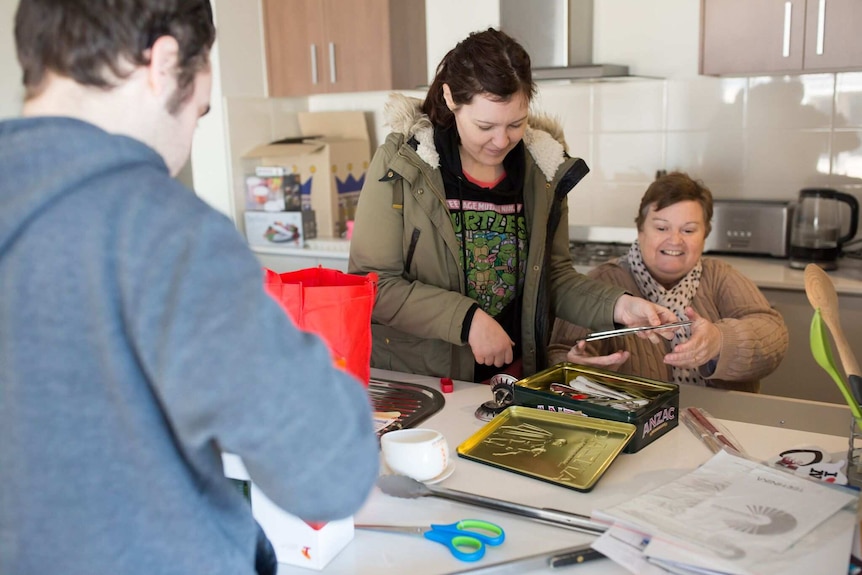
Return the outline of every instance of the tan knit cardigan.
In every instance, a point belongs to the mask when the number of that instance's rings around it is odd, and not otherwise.
[[[722,341],[720,356],[715,371],[706,381],[710,387],[756,392],[760,390],[760,380],[775,370],[785,355],[789,342],[788,330],[780,313],[773,309],[755,284],[730,265],[720,260],[703,257],[703,272],[698,290],[691,304],[697,313],[713,322],[720,329]],[[629,360],[620,367],[619,372],[664,381],[672,381],[671,367],[663,363],[663,356],[670,351],[671,344],[667,341],[657,344],[633,335],[589,343],[588,349],[592,355],[606,355],[622,349],[632,352]],[[585,336],[589,331],[558,318],[555,323],[549,347],[549,361],[551,365],[567,360],[565,356],[576,340]],[[640,294],[625,257],[600,265],[587,275],[622,287],[632,294]]]

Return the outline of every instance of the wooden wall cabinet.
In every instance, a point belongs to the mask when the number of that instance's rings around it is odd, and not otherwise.
[[[318,94],[416,88],[427,83],[427,68],[425,20],[425,0],[263,0],[264,37],[268,80],[270,97],[285,97]]]
[[[858,0],[701,0],[701,46],[700,73],[707,75],[731,75],[797,73],[862,70],[862,3]]]

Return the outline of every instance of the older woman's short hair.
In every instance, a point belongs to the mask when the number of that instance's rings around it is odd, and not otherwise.
[[[658,178],[648,187],[641,200],[639,211],[635,221],[638,231],[642,231],[646,218],[651,206],[657,211],[683,201],[696,201],[702,206],[707,237],[711,230],[711,223],[713,212],[713,199],[711,191],[699,180],[695,180],[685,173],[681,172],[672,172]]]

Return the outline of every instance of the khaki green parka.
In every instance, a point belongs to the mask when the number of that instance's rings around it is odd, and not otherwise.
[[[393,130],[372,158],[359,199],[350,250],[349,272],[355,274],[378,273],[378,292],[372,316],[372,367],[472,381],[475,362],[471,349],[461,337],[465,316],[475,301],[467,296],[459,245],[446,203],[438,152],[434,148],[433,128],[417,99],[393,93],[384,110],[387,123]],[[613,328],[613,306],[625,290],[587,278],[573,268],[568,241],[568,210],[566,195],[589,171],[583,160],[567,157],[560,127],[550,119],[531,116],[523,139],[527,149],[524,186],[524,198],[529,244],[521,319],[524,376],[546,368],[547,346],[555,314],[573,323],[600,330]]]

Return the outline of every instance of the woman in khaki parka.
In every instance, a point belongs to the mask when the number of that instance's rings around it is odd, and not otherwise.
[[[471,34],[442,59],[424,102],[394,93],[384,110],[391,132],[372,160],[357,208],[349,262],[349,273],[378,273],[378,293],[372,317],[372,367],[480,382],[502,371],[521,378],[546,367],[546,349],[554,315],[597,329],[610,329],[617,325],[655,325],[676,320],[670,310],[624,293],[623,289],[590,279],[574,270],[568,250],[567,194],[589,170],[583,160],[568,157],[559,125],[528,113],[534,90],[528,53],[507,34],[493,29]]]

